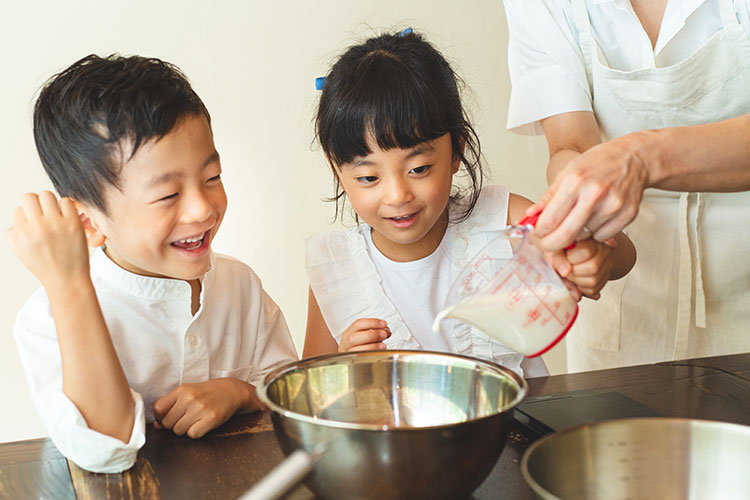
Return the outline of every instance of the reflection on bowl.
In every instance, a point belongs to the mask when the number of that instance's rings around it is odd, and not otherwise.
[[[605,421],[564,430],[546,437],[534,443],[526,450],[521,463],[522,474],[538,497],[545,500],[574,499],[592,500],[645,499],[716,499],[726,500],[750,498],[750,476],[747,465],[750,461],[750,427],[713,421],[669,418],[640,418]]]
[[[492,363],[462,356],[422,351],[373,351],[323,356],[293,363],[270,373],[258,392],[260,398],[273,412],[274,426],[282,449],[288,454],[300,447],[310,452],[322,443],[328,450],[308,478],[308,484],[318,495],[329,498],[464,498],[476,488],[491,470],[503,447],[512,417],[512,409],[526,396],[526,382],[512,371]]]

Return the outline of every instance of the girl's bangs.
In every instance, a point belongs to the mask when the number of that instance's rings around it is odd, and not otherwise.
[[[381,57],[379,61],[373,61],[356,80],[355,84],[347,90],[347,98],[341,102],[332,121],[327,143],[324,147],[329,157],[337,165],[352,162],[355,158],[367,156],[372,153],[370,145],[374,143],[382,150],[411,148],[423,142],[435,139],[461,126],[459,117],[458,124],[447,115],[447,110],[434,87],[416,77],[400,62],[389,57]]]

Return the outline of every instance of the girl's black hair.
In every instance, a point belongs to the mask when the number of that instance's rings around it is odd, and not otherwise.
[[[367,137],[374,137],[379,147],[384,150],[395,148],[407,149],[449,133],[451,138],[453,154],[459,157],[471,182],[467,205],[452,222],[458,222],[468,218],[476,203],[482,186],[483,173],[479,140],[463,109],[458,83],[463,83],[440,52],[416,32],[403,34],[384,34],[349,48],[332,67],[324,83],[315,121],[317,137],[334,173],[335,196],[328,200],[336,202],[336,219],[339,213],[339,203],[345,195],[338,182],[337,167],[371,153],[367,145]],[[452,199],[456,199],[459,193],[454,193]]]
[[[166,136],[183,117],[191,115],[204,116],[210,124],[210,116],[202,101],[193,90],[184,74],[176,66],[158,59],[114,54],[106,57],[91,55],[84,57],[46,82],[36,102],[34,112],[34,138],[41,161],[58,194],[90,204],[107,213],[103,193],[104,183],[119,187],[119,175],[122,167],[146,142]]]

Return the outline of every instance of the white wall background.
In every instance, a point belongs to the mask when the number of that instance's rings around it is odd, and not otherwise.
[[[212,114],[216,145],[222,157],[229,208],[214,248],[248,262],[264,280],[264,285],[284,311],[300,353],[304,334],[307,292],[303,241],[306,236],[332,228],[333,206],[320,200],[331,193],[331,177],[318,149],[312,145],[312,118],[317,97],[313,82],[345,47],[384,30],[397,30],[410,26],[426,35],[449,59],[470,88],[465,97],[495,182],[504,182],[513,190],[535,200],[543,191],[546,150],[543,139],[519,137],[504,129],[510,87],[506,61],[507,30],[501,0],[471,0],[467,3],[444,0],[291,0],[279,2],[257,1],[136,0],[5,2],[0,17],[0,50],[3,72],[0,84],[0,129],[2,181],[0,185],[0,228],[8,228],[22,193],[50,188],[34,149],[30,116],[38,88],[47,78],[88,53],[107,54],[115,52],[153,56],[173,62],[183,69]],[[32,405],[12,335],[15,313],[39,283],[19,262],[4,238],[0,243],[0,384],[0,443],[46,435]],[[555,348],[546,360],[553,374],[564,371],[564,348]]]

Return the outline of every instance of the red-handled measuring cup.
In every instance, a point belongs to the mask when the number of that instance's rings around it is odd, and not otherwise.
[[[557,273],[546,261],[542,252],[530,241],[528,236],[536,222],[538,215],[524,218],[491,241],[474,256],[459,274],[449,293],[449,297],[456,302],[439,313],[432,327],[437,331],[443,318],[455,318],[472,324],[507,347],[530,357],[541,355],[560,341],[570,329],[578,314],[578,305]]]

